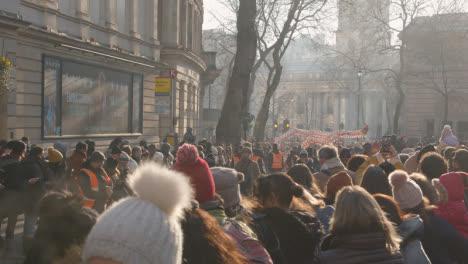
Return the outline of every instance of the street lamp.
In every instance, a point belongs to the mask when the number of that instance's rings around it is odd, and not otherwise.
[[[363,74],[363,73],[360,68],[358,72],[357,71],[358,81],[358,94],[357,111],[357,122],[356,129],[359,129],[360,123],[360,110],[361,88],[361,78]]]

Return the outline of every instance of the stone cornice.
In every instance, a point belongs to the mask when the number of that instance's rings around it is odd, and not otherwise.
[[[56,45],[63,44],[74,46],[78,48],[89,50],[133,61],[154,66],[156,70],[161,70],[169,68],[167,64],[131,54],[118,51],[118,50],[103,46],[98,45],[94,45],[89,42],[82,41],[72,37],[55,33],[32,26],[31,26],[16,30],[19,35],[26,36]]]
[[[192,52],[187,50],[176,49],[172,48],[163,48],[161,51],[161,59],[164,61],[174,58],[176,59],[180,59],[184,60],[190,64],[194,66],[199,68],[201,74],[206,71],[207,67],[206,64],[199,56]]]
[[[153,43],[144,40],[135,36],[123,34],[117,30],[96,24],[89,20],[89,16],[85,17],[78,15],[79,17],[69,15],[64,13],[57,9],[50,8],[27,1],[22,0],[20,4],[39,10],[48,12],[65,19],[69,20],[78,24],[82,24],[107,33],[111,33],[117,36],[130,40],[138,42],[149,46],[153,48],[161,48],[159,40],[153,40]]]

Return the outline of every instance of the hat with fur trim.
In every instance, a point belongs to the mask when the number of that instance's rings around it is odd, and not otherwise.
[[[179,221],[183,216],[184,210],[191,207],[192,190],[188,178],[182,174],[168,169],[154,163],[146,163],[139,167],[133,174],[129,175],[128,183],[135,193],[136,197],[127,198],[118,202],[100,216],[96,224],[91,231],[84,247],[83,256],[83,262],[87,263],[89,259],[94,258],[106,259],[125,264],[135,263],[144,264],[156,263],[161,264],[178,264],[182,263],[183,234]]]
[[[244,174],[236,171],[234,169],[218,167],[213,167],[211,170],[215,184],[215,188],[216,192],[223,198],[224,202],[224,207],[229,208],[236,205],[240,203],[241,199],[241,195],[240,191],[239,184],[244,181]]]

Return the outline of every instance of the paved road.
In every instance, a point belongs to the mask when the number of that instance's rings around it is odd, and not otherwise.
[[[20,264],[24,260],[22,246],[23,229],[24,223],[24,215],[20,215],[18,218],[18,221],[15,228],[15,235],[13,252],[6,252],[4,244],[5,235],[5,231],[7,223],[6,224],[6,219],[3,220],[1,226],[1,236],[3,240],[3,245],[0,249],[0,264]]]

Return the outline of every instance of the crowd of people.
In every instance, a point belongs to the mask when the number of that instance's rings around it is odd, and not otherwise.
[[[366,142],[360,149],[332,145],[311,146],[305,150],[293,145],[285,154],[279,144],[242,142],[237,145],[215,145],[206,139],[195,144],[195,136],[188,137],[175,148],[166,143],[148,144],[144,141],[135,146],[117,137],[100,153],[92,140],[78,142],[70,153],[64,143],[58,142],[46,150],[25,138],[0,144],[0,216],[8,222],[3,246],[7,252],[11,247],[18,215],[25,214],[23,247],[26,257],[24,263],[70,263],[102,264],[179,263],[265,263],[284,264],[335,263],[339,264],[370,263],[421,263],[462,264],[468,262],[468,148],[459,144],[449,127],[444,127],[439,143],[409,148],[400,144],[392,144],[389,149],[374,149]]]

